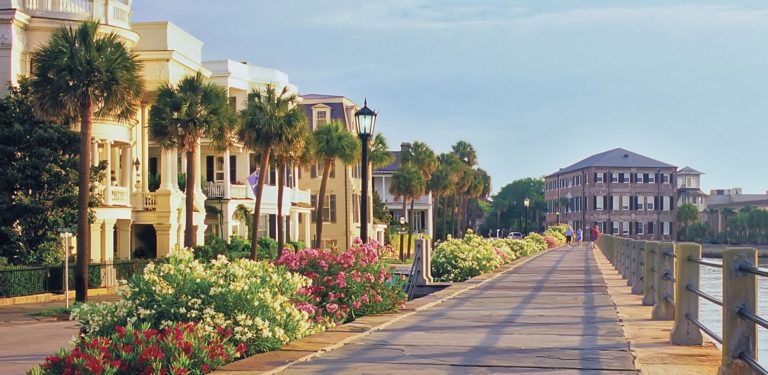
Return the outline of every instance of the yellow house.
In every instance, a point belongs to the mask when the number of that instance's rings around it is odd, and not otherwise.
[[[353,239],[360,236],[360,207],[362,175],[359,163],[351,165],[344,165],[340,160],[336,160],[333,166],[327,184],[323,216],[323,247],[337,247],[341,249],[348,249],[352,243]],[[357,134],[354,114],[360,107],[346,97],[341,96],[308,94],[302,96],[302,106],[306,114],[311,132],[319,126],[334,121],[340,121],[347,131]],[[315,192],[319,191],[322,178],[322,163],[318,163],[311,167],[300,171],[299,178],[299,187]],[[373,225],[372,194],[369,190],[368,209],[369,226],[368,231],[370,236],[381,241],[383,237],[383,227]],[[316,215],[314,210],[317,206],[317,193],[312,193],[311,198],[313,210],[311,217],[311,234],[313,241],[316,237],[315,224]],[[369,173],[369,188],[371,185],[371,173]]]
[[[175,84],[184,77],[200,72],[210,80],[228,88],[230,95],[235,98],[242,97],[248,89],[268,83],[290,86],[287,75],[277,70],[262,68],[245,69],[245,74],[226,76],[231,73],[217,62],[208,63],[209,69],[202,62],[203,42],[168,21],[130,23],[131,0],[0,0],[0,80],[16,83],[19,77],[29,75],[32,52],[47,41],[55,30],[63,25],[73,25],[87,19],[101,20],[101,31],[118,33],[129,48],[135,51],[143,65],[143,75],[147,90],[134,119],[125,123],[106,118],[96,118],[93,127],[93,164],[107,162],[106,178],[97,187],[103,198],[102,206],[95,208],[96,219],[91,228],[92,247],[91,256],[94,262],[109,261],[116,258],[129,259],[135,255],[161,258],[183,243],[185,225],[184,194],[179,188],[179,172],[186,169],[185,155],[174,150],[161,149],[150,137],[147,130],[149,110],[154,99],[154,90],[165,83]],[[216,227],[217,234],[228,239],[231,234],[246,235],[232,217],[232,211],[240,203],[253,207],[253,196],[249,187],[240,184],[252,170],[247,149],[238,146],[231,152],[239,166],[230,176],[230,168],[225,168],[220,182],[214,169],[212,181],[204,180],[196,184],[194,225],[197,244],[203,244],[206,231],[206,199],[219,204],[226,199],[228,209],[223,216],[226,225]],[[286,191],[286,214],[289,219],[290,239],[300,239],[300,214],[307,223],[309,212],[309,192],[298,190],[295,177]],[[198,176],[209,179],[208,170],[202,173],[209,156],[228,162],[230,158],[212,152],[204,139],[198,157]],[[261,211],[268,215],[276,213],[276,193],[266,193]],[[308,228],[303,228],[303,239],[309,238]],[[3,84],[0,95],[7,95],[7,90]],[[230,66],[235,70],[237,62]]]

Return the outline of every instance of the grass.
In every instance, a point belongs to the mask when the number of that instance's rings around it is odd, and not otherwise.
[[[69,308],[65,307],[58,307],[42,310],[28,314],[32,316],[45,317],[49,317],[70,316],[71,312],[75,305],[71,305]]]

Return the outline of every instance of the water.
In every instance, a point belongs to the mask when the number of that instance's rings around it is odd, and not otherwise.
[[[713,267],[701,266],[701,289],[705,292],[722,301],[722,270]],[[718,335],[722,336],[722,311],[720,307],[700,298],[700,319],[704,325],[711,329]],[[768,316],[768,278],[764,277],[758,277],[758,314],[762,317]],[[768,366],[768,331],[758,325],[758,339],[759,361],[764,367]],[[765,262],[765,259],[761,259],[761,262]],[[765,263],[761,266],[767,266]]]

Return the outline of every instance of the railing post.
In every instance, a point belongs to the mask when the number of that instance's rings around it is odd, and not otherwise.
[[[699,328],[690,321],[688,317],[699,320],[699,303],[698,296],[687,289],[689,285],[693,288],[699,289],[699,265],[688,260],[689,257],[697,259],[701,258],[701,245],[690,243],[682,243],[676,245],[675,252],[676,257],[675,282],[675,321],[672,329],[670,343],[677,345],[703,345],[703,337]]]
[[[431,256],[430,241],[423,239],[415,239],[415,251],[416,257],[419,261],[418,266],[421,272],[417,276],[415,280],[416,285],[427,285],[432,283],[433,279],[431,273]]]
[[[644,266],[645,262],[644,261],[645,245],[644,241],[637,240],[633,241],[634,245],[634,264],[633,275],[634,273],[631,293],[638,295],[643,294]]]
[[[757,279],[755,274],[741,271],[740,266],[757,266],[757,251],[753,248],[730,248],[723,252],[723,328],[722,363],[718,373],[723,375],[742,374],[753,374],[752,370],[743,360],[739,359],[740,355],[745,354],[757,360],[757,324],[739,315],[740,310],[755,314],[757,313]]]
[[[618,269],[623,279],[627,279],[626,267],[627,259],[627,244],[625,239],[616,237],[619,243],[619,247],[620,255],[619,265]]]
[[[643,279],[643,300],[642,304],[646,306],[652,306],[656,303],[655,299],[656,295],[654,289],[658,289],[658,284],[656,284],[655,273],[658,272],[658,268],[656,264],[656,254],[659,242],[647,241],[644,244],[644,256]]]
[[[626,273],[627,271],[627,286],[633,286],[635,283],[635,277],[636,261],[637,259],[636,254],[637,246],[636,241],[630,239],[627,240],[628,244],[628,261],[626,266],[627,268]]]
[[[657,270],[655,277],[656,293],[655,304],[652,313],[652,320],[673,320],[675,312],[674,301],[674,283],[669,278],[674,277],[675,267],[675,258],[666,254],[674,254],[674,244],[670,242],[657,242],[656,260]]]

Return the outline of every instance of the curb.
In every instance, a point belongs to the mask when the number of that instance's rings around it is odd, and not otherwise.
[[[7,306],[21,304],[50,302],[55,301],[63,301],[67,298],[64,293],[59,294],[49,293],[43,293],[41,294],[27,295],[25,296],[9,297],[0,298],[0,306]],[[94,288],[88,290],[88,296],[97,296],[102,295],[115,294],[117,289],[116,287],[108,287],[106,288]],[[70,291],[69,293],[72,301],[74,301],[75,295],[75,291]]]
[[[460,283],[456,283],[441,290],[428,295],[405,303],[405,307],[394,313],[365,316],[348,323],[338,326],[323,332],[290,342],[278,350],[258,354],[230,363],[215,370],[213,374],[224,375],[276,374],[297,363],[304,362],[319,356],[329,351],[337,349],[349,343],[393,324],[420,311],[429,309],[441,303],[480,286],[535,259],[540,256],[558,247],[520,258],[492,272],[480,275]]]

